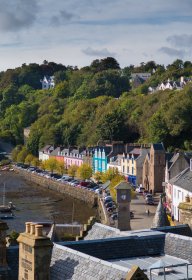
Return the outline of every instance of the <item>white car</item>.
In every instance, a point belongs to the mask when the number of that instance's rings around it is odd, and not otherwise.
[[[137,189],[136,187],[136,192],[139,193],[143,193],[145,190],[145,188],[143,187],[138,187]]]

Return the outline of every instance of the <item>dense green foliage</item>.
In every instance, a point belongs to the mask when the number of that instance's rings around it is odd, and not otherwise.
[[[42,65],[35,64],[23,65],[18,68],[5,71],[0,73],[0,137],[17,144],[23,144],[23,128],[30,126],[31,130],[29,139],[27,143],[27,150],[37,156],[37,151],[46,144],[63,145],[67,146],[74,145],[96,145],[99,140],[122,140],[126,142],[164,142],[166,146],[172,148],[177,147],[185,149],[191,149],[192,139],[192,83],[190,82],[180,91],[161,91],[151,94],[147,94],[147,86],[155,86],[168,79],[178,80],[181,76],[192,77],[192,62],[177,60],[166,67],[159,65],[152,61],[136,67],[131,65],[122,69],[114,58],[95,60],[90,65],[81,69],[45,61]],[[144,84],[137,88],[132,88],[130,82],[130,74],[136,72],[151,72],[151,77]],[[44,75],[54,75],[56,84],[55,89],[42,90],[40,81]],[[22,152],[19,156],[23,159]]]

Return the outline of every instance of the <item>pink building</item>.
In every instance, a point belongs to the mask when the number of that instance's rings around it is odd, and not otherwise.
[[[91,164],[92,154],[91,150],[87,149],[79,148],[80,149],[71,148],[69,149],[64,149],[62,152],[63,156],[64,154],[64,159],[65,165],[67,168],[71,166],[71,165],[75,165],[79,167],[80,166],[84,163]]]

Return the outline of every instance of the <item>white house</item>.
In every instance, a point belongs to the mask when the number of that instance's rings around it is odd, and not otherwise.
[[[55,87],[54,76],[43,76],[45,77],[41,80],[40,81],[42,84],[42,89],[48,89],[53,88]]]
[[[39,151],[39,160],[44,161],[49,159],[50,155],[50,154],[54,149],[55,148],[51,145],[46,145],[45,147],[40,150]]]
[[[179,221],[179,211],[178,207],[180,203],[185,201],[185,197],[187,196],[192,197],[192,160],[191,160],[189,169],[188,167],[180,173],[169,181],[169,184],[172,189],[172,215],[174,215],[174,219],[177,221]]]
[[[118,170],[119,173],[121,173],[121,158],[124,156],[122,155],[118,155],[115,157],[110,158],[109,164],[108,162],[107,165],[107,170],[111,168],[111,169],[115,169]]]

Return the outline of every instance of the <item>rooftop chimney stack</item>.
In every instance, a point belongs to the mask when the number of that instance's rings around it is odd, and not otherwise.
[[[28,222],[26,224],[25,232],[20,234],[17,240],[19,244],[19,274],[18,279],[21,280],[27,279],[32,280],[49,280],[50,278],[49,274],[50,268],[51,256],[53,244],[47,236],[43,236],[43,227],[44,226]]]

